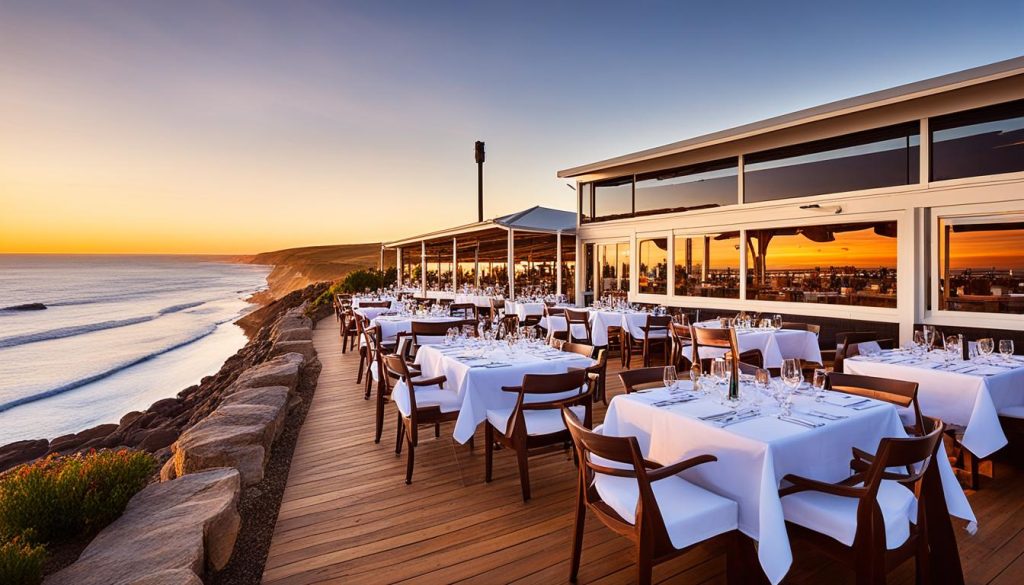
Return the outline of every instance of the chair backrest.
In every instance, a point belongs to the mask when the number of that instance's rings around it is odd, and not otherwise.
[[[476,319],[478,316],[477,306],[473,303],[454,303],[449,306],[449,315],[456,317],[460,317],[464,319]]]
[[[645,338],[648,338],[652,332],[665,331],[667,335],[669,327],[672,323],[672,317],[668,315],[657,316],[648,314],[646,317],[645,324],[641,328]]]
[[[495,337],[500,340],[519,330],[519,321],[518,316],[514,314],[505,314],[500,320],[495,333]]]
[[[648,367],[621,371],[618,375],[621,382],[627,394],[643,389],[655,386],[664,386],[664,367]]]
[[[589,343],[593,338],[589,312],[575,309],[565,308],[564,313],[566,318],[569,335],[569,339],[584,339]],[[586,333],[585,338],[580,338],[572,333],[575,325],[577,329],[580,325],[584,328]]]
[[[591,420],[593,388],[587,382],[588,371],[582,369],[571,369],[565,373],[553,374],[524,374],[521,386],[514,387],[501,387],[504,392],[517,392],[516,404],[508,420],[504,434],[509,437],[518,434],[525,437],[527,433],[524,411],[531,410],[550,410],[572,405],[583,405],[586,410],[585,422],[588,426]]]
[[[380,325],[369,325],[367,322],[361,329],[361,336],[367,349],[368,366],[376,369],[379,376],[378,380],[384,380],[383,351],[380,338],[381,330]]]
[[[844,359],[858,354],[856,346],[861,343],[872,341],[878,342],[878,335],[874,332],[841,332],[836,334],[837,347],[833,365],[833,370],[842,372]]]
[[[561,350],[567,352],[575,353],[589,358],[593,357],[595,348],[591,345],[567,342],[561,345]]]
[[[721,349],[725,349],[730,353],[733,360],[740,361],[740,354],[738,348],[738,343],[735,329],[731,328],[708,328],[691,326],[691,336],[693,344],[693,355],[695,360],[699,359],[699,349],[702,347],[708,347]]]
[[[780,327],[783,329],[805,331],[813,332],[816,336],[820,336],[820,332],[821,328],[820,325],[796,322],[783,322]]]
[[[656,554],[665,548],[670,541],[660,509],[654,495],[641,450],[635,437],[619,437],[607,436],[590,430],[568,408],[563,408],[562,417],[576,447],[579,463],[579,486],[587,506],[614,529],[635,534],[649,533],[654,537],[653,548]],[[604,502],[595,486],[595,474],[634,479],[637,483],[639,495],[637,503],[635,522],[631,523],[622,518],[611,506]],[[623,467],[602,465],[603,461],[615,462]],[[602,463],[595,463],[595,456],[599,459]]]
[[[414,349],[424,345],[429,345],[441,343],[446,335],[449,329],[454,327],[461,329],[461,321],[419,321],[413,320],[411,323],[411,336]]]
[[[920,435],[925,434],[923,419],[917,396],[919,387],[917,382],[906,381],[836,372],[830,372],[827,378],[827,388],[849,394],[876,399],[902,407],[911,409],[914,417],[913,434]]]
[[[362,301],[359,303],[360,307],[371,308],[390,308],[392,302],[388,301]]]
[[[669,332],[672,343],[670,363],[678,367],[682,367],[684,359],[692,364],[696,363],[693,354],[689,356],[685,355],[687,347],[693,348],[692,338],[689,325],[673,321],[669,326]],[[685,322],[685,314],[683,319]]]

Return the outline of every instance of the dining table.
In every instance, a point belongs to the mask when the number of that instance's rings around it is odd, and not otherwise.
[[[766,397],[759,406],[754,399],[745,406],[731,405],[714,396],[692,391],[690,381],[678,381],[675,393],[662,388],[615,396],[610,402],[601,432],[606,435],[635,437],[646,459],[665,465],[707,453],[717,457],[717,461],[686,470],[680,475],[688,481],[738,503],[738,530],[758,542],[757,555],[762,570],[772,584],[779,583],[788,572],[793,558],[779,491],[784,475],[794,474],[830,483],[849,478],[851,454],[854,447],[874,454],[882,438],[907,436],[895,407],[888,403],[830,391],[821,403],[812,396],[795,395],[789,417],[779,415],[779,406]],[[948,509],[952,515],[969,521],[969,531],[977,530],[976,519],[946,457],[936,457]],[[743,395],[759,393],[744,385]]]
[[[511,345],[502,341],[475,341],[458,344],[435,344],[421,346],[414,359],[425,377],[445,376],[447,380],[445,388],[456,390],[462,403],[452,436],[460,443],[466,443],[473,435],[478,425],[487,420],[487,410],[510,409],[516,404],[517,393],[503,391],[502,387],[520,386],[525,374],[554,374],[565,373],[571,368],[586,368],[596,364],[594,360],[575,353],[558,351],[545,344],[532,342],[519,342]],[[526,401],[536,400],[527,395]]]
[[[758,349],[762,355],[764,368],[781,368],[785,359],[797,358],[807,362],[823,364],[818,337],[814,332],[802,330],[752,327],[748,328],[741,327],[736,329],[739,353]],[[702,359],[721,357],[726,353],[725,349],[709,347],[701,347],[699,353]],[[716,320],[695,323],[695,327],[708,328],[721,328],[720,322]]]
[[[382,343],[394,343],[399,333],[411,333],[412,325],[413,321],[434,323],[441,322],[452,322],[461,321],[461,318],[444,315],[423,315],[419,316],[409,315],[379,315],[370,320],[371,326],[380,326],[380,339]]]
[[[609,327],[628,327],[634,329],[641,327],[646,323],[646,312],[624,309],[603,309],[589,308],[592,338],[594,346],[607,346],[609,341],[608,332]],[[639,336],[642,338],[642,331]]]
[[[919,406],[923,414],[965,428],[960,443],[977,457],[987,457],[1007,444],[1007,438],[999,422],[999,411],[1024,406],[1024,356],[993,356],[969,360],[951,359],[943,350],[924,353],[899,349],[882,351],[869,355],[858,355],[844,360],[843,367],[846,373],[917,382]]]

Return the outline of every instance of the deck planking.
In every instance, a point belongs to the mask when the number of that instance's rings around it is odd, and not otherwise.
[[[374,445],[374,401],[364,400],[362,386],[355,383],[359,355],[351,352],[342,355],[334,317],[320,321],[313,339],[323,366],[314,398],[296,446],[264,574],[266,584],[346,583],[361,584],[416,583],[519,584],[567,582],[575,491],[576,470],[568,453],[556,453],[530,459],[532,501],[522,503],[514,457],[508,452],[496,452],[493,483],[483,482],[482,431],[478,431],[475,452],[451,439],[451,424],[443,425],[440,439],[433,439],[428,428],[421,436],[413,485],[404,484],[405,458],[395,456],[396,423],[393,405],[388,405],[382,442]],[[995,479],[984,483],[982,490],[969,496],[982,528],[972,537],[955,521],[967,583],[1002,585],[1024,581],[1024,472],[1000,461]],[[634,582],[633,558],[629,544],[589,516],[579,582],[606,585]],[[700,546],[691,553],[655,568],[656,582],[689,583],[725,583],[725,557],[720,551]],[[853,582],[853,575],[814,552],[799,549],[786,583],[813,583],[829,580],[835,585]],[[906,563],[890,575],[889,583],[913,584],[913,563]],[[622,391],[616,376],[609,375],[609,397]],[[596,405],[595,420],[603,419],[604,405]],[[611,360],[610,370],[618,369],[618,360]]]

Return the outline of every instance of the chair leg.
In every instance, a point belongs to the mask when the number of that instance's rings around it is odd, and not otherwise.
[[[366,357],[364,352],[360,348],[360,355],[359,368],[357,374],[357,378],[356,383],[358,384],[362,383],[362,379],[365,368],[365,363]]]
[[[580,482],[577,497],[577,505],[574,528],[574,534],[569,581],[575,583],[577,580],[581,557],[586,515],[586,506],[584,498],[582,482]]]
[[[492,479],[493,457],[494,439],[493,434],[493,430],[489,422],[485,422],[485,482],[489,483]]]
[[[528,454],[525,446],[516,449],[517,460],[522,491],[523,501],[526,502],[530,500],[531,496],[530,483],[528,465]]]
[[[642,347],[642,351],[643,367],[650,367],[651,363],[650,346],[649,339],[645,338]]]
[[[383,394],[378,387],[378,390],[376,403],[375,430],[375,443],[379,445],[382,434],[384,418],[384,407],[385,407]]]
[[[639,543],[637,550],[637,581],[638,585],[650,585],[652,581],[652,577],[653,561],[651,551]]]
[[[396,456],[400,456],[402,449],[402,443],[404,432],[404,421],[400,412],[397,416],[397,434],[396,445],[395,450]]]
[[[407,472],[406,475],[406,484],[408,485],[412,483],[412,478],[414,466],[415,448],[410,439],[408,447]]]
[[[435,438],[439,438],[440,436],[440,426],[439,422],[437,423],[435,423]]]

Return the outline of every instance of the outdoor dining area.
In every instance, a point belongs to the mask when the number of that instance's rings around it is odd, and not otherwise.
[[[712,573],[731,582],[811,582],[822,564],[858,583],[881,583],[894,571],[901,581],[967,583],[963,547],[984,525],[966,494],[999,498],[1000,476],[980,485],[979,466],[1008,443],[1002,424],[1023,409],[1024,362],[1009,340],[966,340],[926,326],[903,346],[867,331],[838,333],[836,348],[819,343],[820,328],[775,314],[695,312],[669,307],[635,305],[611,294],[584,308],[540,295],[514,301],[488,300],[486,309],[464,299],[426,299],[411,291],[338,298],[336,306],[348,391],[369,403],[362,411],[374,429],[351,439],[374,453],[388,451],[405,465],[393,477],[373,476],[387,492],[404,483],[408,496],[432,502],[416,514],[424,526],[443,525],[459,505],[504,510],[522,530],[532,522],[555,522],[562,530],[547,525],[545,559],[524,582],[591,581],[586,577],[615,537],[624,543],[613,582],[688,581],[694,558],[720,557]],[[475,565],[474,574],[509,581]],[[426,573],[448,581],[448,572]]]

